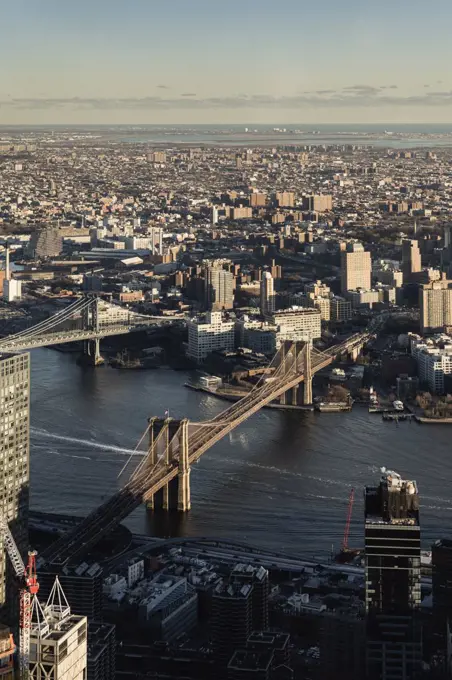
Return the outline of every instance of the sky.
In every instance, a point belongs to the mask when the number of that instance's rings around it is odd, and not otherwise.
[[[1,43],[0,49],[0,124],[179,124],[430,123],[452,123],[452,42],[450,35],[452,4],[449,0],[257,0],[0,0]]]

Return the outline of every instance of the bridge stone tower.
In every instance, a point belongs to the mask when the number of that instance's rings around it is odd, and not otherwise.
[[[178,460],[178,475],[166,484],[146,501],[147,507],[151,510],[159,510],[187,512],[191,509],[190,486],[190,475],[188,429],[189,421],[185,419],[181,421],[170,418],[162,419],[154,417],[149,420],[149,463],[151,467],[163,459],[165,463],[169,466]]]
[[[304,390],[303,391],[303,404],[308,405],[312,404],[312,350],[309,342],[295,341],[297,342],[285,341],[280,350],[281,356],[281,360],[284,364],[286,373],[294,371],[303,375]],[[297,383],[290,389],[279,397],[279,403],[283,405],[290,405],[295,406],[299,405],[299,384]]]

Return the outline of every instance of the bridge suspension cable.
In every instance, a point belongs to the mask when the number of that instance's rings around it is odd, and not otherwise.
[[[29,328],[12,335],[8,336],[0,341],[0,345],[13,343],[18,340],[32,337],[41,333],[46,332],[50,329],[62,323],[92,304],[92,300],[83,298],[49,318],[42,321]]]

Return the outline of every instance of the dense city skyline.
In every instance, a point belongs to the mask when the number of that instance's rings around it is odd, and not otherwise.
[[[52,0],[35,3],[30,0],[9,1],[2,15],[10,29],[1,40],[0,55],[9,66],[0,76],[0,124],[79,123],[306,123],[447,122],[450,118],[452,87],[447,67],[451,57],[447,31],[451,10],[444,0],[435,0],[427,6],[418,2],[393,5],[386,0],[375,7],[350,0],[339,8],[330,1],[320,7],[313,2],[288,0],[277,4],[265,0],[214,4],[201,0],[159,3],[131,0],[125,13],[119,0],[62,4]],[[435,35],[427,50],[420,49],[419,36]]]

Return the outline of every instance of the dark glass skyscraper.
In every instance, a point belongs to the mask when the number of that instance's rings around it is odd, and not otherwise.
[[[421,556],[420,543],[419,500],[416,482],[404,480],[396,473],[382,468],[382,475],[379,485],[365,488],[365,534],[367,669],[368,678],[372,680],[411,680],[418,677],[421,664],[421,634],[417,616],[421,598]]]

